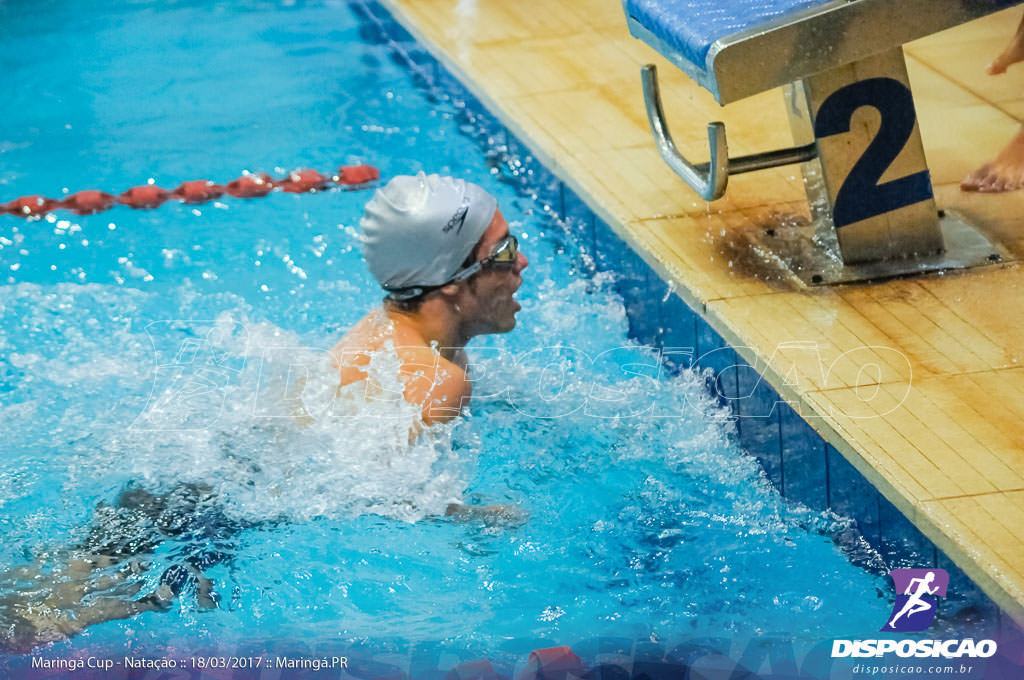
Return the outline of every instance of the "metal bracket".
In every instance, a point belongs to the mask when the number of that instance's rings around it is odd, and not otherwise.
[[[688,161],[679,153],[668,130],[662,106],[655,65],[647,65],[642,68],[642,78],[644,98],[649,123],[660,153],[670,168],[703,198],[710,201],[720,198],[725,193],[729,175],[809,161],[817,157],[817,148],[815,143],[729,159],[725,125],[721,122],[710,122],[707,127],[710,152],[709,163],[694,164]]]

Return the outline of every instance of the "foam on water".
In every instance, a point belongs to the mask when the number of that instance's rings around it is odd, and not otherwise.
[[[412,522],[431,514],[442,515],[448,503],[458,502],[463,485],[449,439],[450,427],[432,427],[410,441],[410,432],[417,428],[418,411],[402,399],[398,357],[390,347],[372,355],[368,371],[372,392],[364,382],[338,389],[338,372],[328,354],[304,346],[296,335],[267,322],[254,323],[233,313],[222,313],[186,365],[176,365],[152,396],[149,405],[118,445],[135,450],[133,475],[159,483],[191,476],[218,480],[217,489],[233,512],[250,521],[277,519],[293,521],[374,513]],[[226,366],[238,363],[237,375],[226,376],[221,386],[209,367]],[[159,449],[146,449],[152,431],[165,431]],[[189,451],[189,458],[167,461],[166,451]]]
[[[66,410],[49,408],[39,415],[50,423],[25,421],[29,401],[6,406],[7,414],[22,424],[12,430],[22,442],[33,431],[43,443],[69,433],[90,434],[89,455],[71,460],[66,473],[84,481],[102,470],[114,473],[104,486],[134,480],[158,489],[180,481],[217,481],[216,487],[230,509],[249,520],[283,519],[295,521],[373,512],[410,521],[443,512],[448,502],[457,502],[463,483],[454,467],[448,427],[432,428],[410,444],[409,433],[417,414],[401,397],[397,358],[392,349],[372,357],[370,372],[383,393],[366,398],[364,384],[352,385],[336,395],[337,371],[325,352],[306,347],[297,335],[266,321],[250,322],[245,304],[219,314],[213,322],[173,321],[147,323],[142,331],[116,327],[120,317],[106,312],[115,307],[122,316],[150,300],[138,291],[95,285],[58,284],[54,290],[30,283],[0,289],[4,307],[22,320],[21,326],[4,333],[4,344],[34,349],[8,355],[9,370],[25,376],[17,388],[66,400]],[[131,420],[108,419],[111,407],[123,417],[145,394],[149,396]],[[318,417],[303,425],[294,411],[301,405]],[[190,299],[186,286],[179,298]]]

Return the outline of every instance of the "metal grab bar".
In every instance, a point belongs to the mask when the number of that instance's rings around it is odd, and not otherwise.
[[[642,68],[642,78],[644,98],[649,123],[660,153],[670,168],[703,198],[710,201],[720,198],[725,192],[730,174],[736,174],[807,161],[817,157],[817,148],[815,143],[729,159],[727,141],[724,122],[710,122],[707,127],[710,156],[710,162],[694,164],[686,160],[678,151],[669,132],[663,110],[655,65],[647,65]]]

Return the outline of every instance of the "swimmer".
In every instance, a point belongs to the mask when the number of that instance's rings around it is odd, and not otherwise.
[[[962,180],[960,186],[962,190],[990,193],[1013,191],[1024,187],[1024,126],[1022,126],[1010,141],[991,162],[986,163]],[[1024,60],[1024,18],[1023,18],[1009,44],[985,70],[990,75],[998,75],[1004,73],[1010,65]]]
[[[472,389],[465,346],[474,336],[511,332],[520,306],[513,296],[522,284],[522,271],[529,265],[494,198],[475,183],[421,172],[414,176],[395,176],[367,203],[361,223],[365,257],[370,271],[386,293],[382,305],[366,314],[330,351],[340,374],[340,387],[367,380],[370,355],[392,345],[399,359],[404,400],[418,408],[424,426],[456,419],[470,399]],[[514,506],[469,506],[450,504],[445,515],[457,520],[482,519],[486,522],[521,523],[525,515]]]
[[[416,176],[396,176],[378,190],[366,206],[361,223],[367,265],[386,294],[382,305],[365,315],[330,351],[339,372],[341,386],[367,380],[370,355],[392,345],[398,356],[404,399],[418,408],[424,425],[448,421],[460,415],[472,393],[465,345],[475,336],[512,331],[520,305],[514,297],[528,263],[493,197],[477,185],[465,181],[421,172]]]

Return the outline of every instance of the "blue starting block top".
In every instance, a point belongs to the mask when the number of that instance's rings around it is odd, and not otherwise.
[[[627,15],[642,26],[651,34],[698,68],[704,68],[709,50],[716,41],[749,29],[767,25],[789,14],[815,7],[831,4],[831,0],[728,0],[625,0],[624,4]]]
[[[1024,0],[622,0],[632,35],[645,41],[708,90],[723,104],[892,49],[905,43],[1023,2]]]

